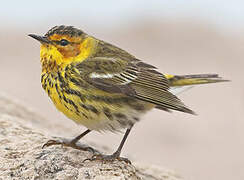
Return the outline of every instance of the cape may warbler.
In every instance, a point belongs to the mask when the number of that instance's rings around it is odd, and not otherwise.
[[[192,114],[195,113],[183,104],[181,100],[176,97],[176,94],[185,89],[189,85],[220,82],[225,81],[216,74],[184,75],[185,76],[161,74],[155,67],[140,60],[123,50],[113,45],[90,36],[81,30],[70,26],[61,25],[53,27],[44,36],[40,36],[32,34],[28,35],[41,43],[40,55],[42,68],[41,79],[42,86],[49,96],[58,110],[65,114],[69,118],[89,129],[71,141],[61,141],[51,140],[46,143],[45,146],[60,144],[80,149],[86,148],[76,145],[77,141],[92,130],[101,131],[111,131],[115,132],[126,128],[126,132],[122,141],[116,152],[111,155],[96,155],[95,159],[111,160],[120,158],[121,149],[133,125],[140,120],[141,116],[151,109],[156,108],[166,111],[174,110]]]

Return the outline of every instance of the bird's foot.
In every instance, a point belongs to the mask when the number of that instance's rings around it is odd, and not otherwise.
[[[118,153],[115,153],[111,155],[98,154],[94,154],[91,158],[87,159],[86,159],[82,162],[89,161],[94,161],[98,160],[96,161],[108,162],[112,162],[116,160],[125,162],[129,164],[131,164],[131,161],[130,160],[126,158],[120,157]]]
[[[59,145],[69,147],[80,150],[84,151],[88,151],[93,153],[93,154],[98,151],[96,151],[96,150],[91,147],[88,146],[80,143],[76,143],[71,140],[64,139],[58,140],[57,140],[51,139],[53,140],[49,140],[41,147],[44,148],[55,145]]]

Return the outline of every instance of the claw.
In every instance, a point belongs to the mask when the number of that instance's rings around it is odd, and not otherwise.
[[[73,143],[74,142],[70,141],[63,139],[65,140],[48,140],[42,147],[42,149],[50,146],[56,145],[60,145],[68,147],[72,147],[72,148],[84,151],[88,151],[92,153],[93,154],[98,151],[96,151],[96,150],[91,147],[85,145]]]
[[[56,140],[48,140],[44,145],[43,143],[42,149],[46,148],[44,147],[49,147],[49,146],[62,144],[63,143]]]

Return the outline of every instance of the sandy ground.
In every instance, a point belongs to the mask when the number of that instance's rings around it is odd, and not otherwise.
[[[134,128],[124,148],[123,155],[144,162],[161,165],[176,170],[186,179],[197,180],[227,180],[232,179],[239,180],[244,179],[244,159],[243,155],[244,149],[243,136],[244,118],[244,94],[243,77],[244,55],[243,50],[244,38],[242,34],[229,34],[217,31],[214,27],[197,23],[143,23],[108,31],[94,27],[90,27],[84,30],[91,32],[95,36],[115,44],[123,48],[141,59],[158,67],[161,72],[177,74],[216,73],[233,81],[229,83],[213,84],[195,88],[179,96],[188,106],[198,113],[198,117],[176,112],[171,114],[157,110],[148,113]],[[39,44],[26,35],[31,32],[14,29],[0,31],[0,54],[0,91],[5,92],[31,106],[51,123],[50,131],[58,136],[71,137],[75,136],[85,129],[69,120],[56,110],[47,96],[41,88],[40,81]],[[100,134],[96,132],[86,137],[89,140],[95,141],[115,149],[123,135],[107,134]],[[60,132],[58,127],[64,127],[68,130]],[[46,32],[36,29],[36,33],[42,34]]]

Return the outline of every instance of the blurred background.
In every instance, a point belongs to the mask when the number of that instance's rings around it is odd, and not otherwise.
[[[244,0],[200,0],[196,1],[188,0],[175,0],[171,1],[159,0],[132,0],[114,1],[110,0],[104,1],[95,0],[91,1],[77,1],[45,0],[39,1],[23,0],[21,1],[5,1],[1,3],[0,12],[0,20],[1,24],[0,33],[0,91],[5,93],[31,107],[41,114],[47,120],[42,124],[49,128],[49,134],[65,137],[73,137],[82,132],[85,128],[78,126],[56,110],[42,89],[40,82],[39,44],[28,36],[29,33],[43,34],[53,26],[62,24],[75,26],[96,37],[105,40],[118,46],[137,56],[138,58],[158,67],[161,72],[165,73],[180,74],[217,73],[233,82],[205,85],[196,87],[180,95],[181,99],[199,115],[194,116],[177,112],[171,113],[154,110],[147,114],[134,128],[123,150],[123,156],[129,157],[134,161],[154,164],[174,169],[186,179],[193,180],[227,180],[231,179],[244,180],[244,143],[243,139],[244,133],[244,82],[243,78],[244,54]],[[116,149],[122,137],[122,134],[105,133],[101,134],[95,132],[83,139],[110,147],[112,151]]]

